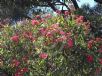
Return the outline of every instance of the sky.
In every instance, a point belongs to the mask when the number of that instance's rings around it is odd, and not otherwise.
[[[80,7],[84,4],[89,4],[91,8],[92,7],[95,6],[97,3],[93,0],[77,0],[78,6]],[[61,5],[59,9],[60,9],[61,11],[62,7]],[[65,10],[68,10],[66,9],[68,8],[64,7]]]
[[[96,5],[96,1],[95,3],[94,0],[78,0],[78,5],[80,6],[84,4],[88,4],[89,2],[90,7],[94,7],[92,6]]]

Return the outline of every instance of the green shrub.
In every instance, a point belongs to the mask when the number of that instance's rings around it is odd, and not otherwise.
[[[64,17],[62,16],[64,15],[60,15],[53,17],[52,17],[49,15],[47,15],[47,18],[36,19],[36,18],[30,21],[29,20],[22,24],[18,24],[14,27],[15,26],[5,26],[0,33],[0,67],[2,70],[6,70],[12,76],[88,76],[88,75],[96,73],[96,70],[101,68],[102,60],[101,56],[102,50],[102,39],[100,38],[94,38],[90,33],[90,24],[89,22],[85,22],[83,21],[84,17],[83,16],[79,16],[72,14]],[[100,70],[97,71],[100,72]]]

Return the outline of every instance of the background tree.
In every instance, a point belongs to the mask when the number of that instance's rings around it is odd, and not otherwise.
[[[55,11],[59,9],[56,8],[56,5],[61,5],[66,6],[66,7],[69,11],[68,4],[66,4],[66,2],[71,1],[72,1],[72,2],[77,10],[79,7],[76,0],[0,0],[0,16],[5,17],[24,17],[29,18],[27,15],[28,10],[27,12],[27,10],[31,8],[33,7],[31,6],[42,6],[40,7],[45,6],[45,7],[48,6]]]

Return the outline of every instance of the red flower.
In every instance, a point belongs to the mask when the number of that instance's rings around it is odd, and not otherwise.
[[[13,66],[14,67],[18,67],[20,63],[18,60],[14,59],[13,59],[11,63]]]
[[[24,73],[28,72],[28,68],[23,68],[19,71],[23,73]]]
[[[19,36],[15,36],[17,35],[11,37],[11,39],[12,41],[17,42],[19,41]]]
[[[65,11],[64,14],[66,16],[70,14],[70,12],[69,11]]]
[[[91,55],[87,55],[86,60],[87,58],[87,62],[92,63],[93,61],[93,56]]]
[[[23,69],[18,69],[15,74],[15,76],[24,76],[24,73],[28,72],[28,68],[21,68]]]
[[[65,35],[65,32],[64,31],[60,31],[61,36],[62,35]]]
[[[80,16],[79,18],[80,20],[84,20],[84,16]]]
[[[102,58],[100,58],[99,61],[100,64],[102,64]]]
[[[84,16],[80,16],[76,19],[76,23],[82,23],[84,19]]]
[[[44,53],[42,53],[38,56],[42,59],[46,59],[48,56],[48,54]]]
[[[41,19],[41,16],[40,15],[36,15],[37,20],[38,19]]]
[[[72,48],[73,46],[73,41],[70,37],[70,39],[68,39],[67,43],[69,48]]]
[[[31,24],[34,25],[39,25],[40,24],[38,20],[31,20]]]
[[[52,31],[51,33],[50,31],[46,33],[47,38],[48,37],[52,37]]]

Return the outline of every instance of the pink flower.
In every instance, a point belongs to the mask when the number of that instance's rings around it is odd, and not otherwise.
[[[79,16],[80,20],[84,20],[84,16]]]
[[[93,61],[93,56],[91,55],[87,55],[86,60],[88,61],[86,62],[92,63]]]
[[[72,38],[68,39],[67,43],[69,48],[72,48],[74,43],[73,44],[73,40],[71,39]]]
[[[33,20],[35,19],[31,20],[31,24],[34,25],[39,25],[40,24],[38,20]]]
[[[46,59],[48,56],[48,54],[44,53],[42,53],[38,56],[42,59]]]
[[[64,31],[60,31],[61,36],[62,35],[65,35],[65,32]]]
[[[15,36],[17,35],[11,37],[11,39],[12,41],[17,42],[19,41],[19,36]]]

